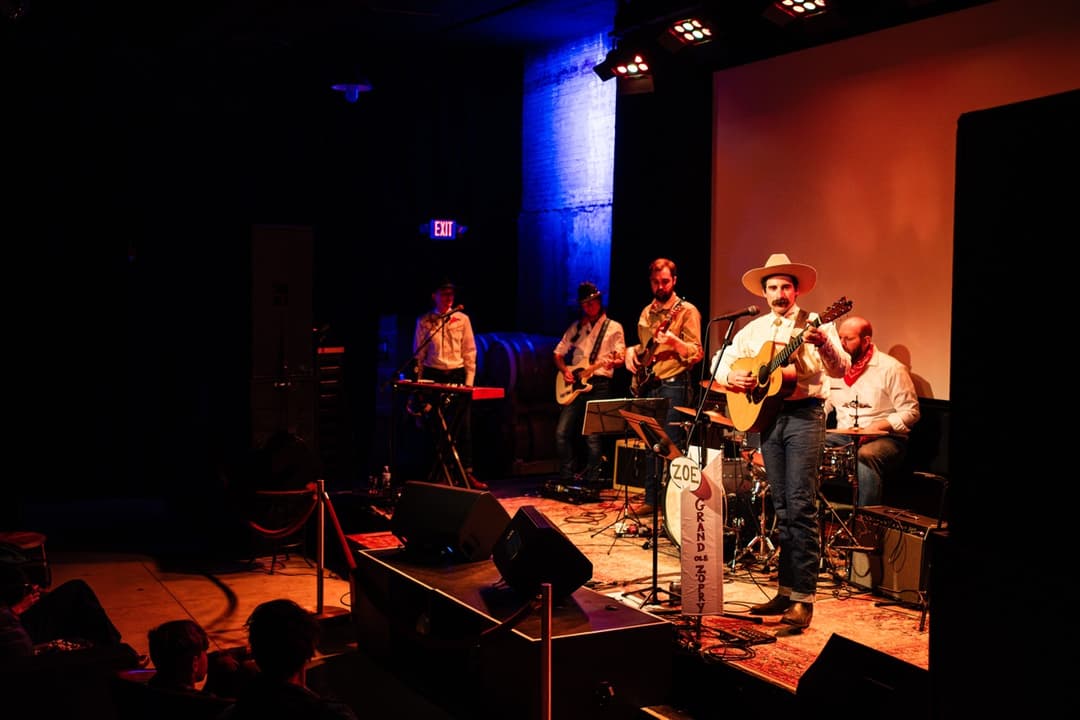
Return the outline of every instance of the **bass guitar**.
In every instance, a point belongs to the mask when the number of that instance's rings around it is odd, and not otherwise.
[[[592,385],[586,381],[604,364],[605,360],[600,360],[588,366],[578,366],[571,369],[574,379],[573,383],[567,383],[563,373],[559,372],[556,376],[556,388],[555,397],[558,405],[567,405],[574,401],[581,393],[592,391]],[[612,359],[616,353],[611,353]]]
[[[779,410],[785,397],[790,395],[796,385],[796,368],[787,363],[791,356],[803,343],[804,330],[791,338],[783,348],[777,351],[777,343],[765,343],[754,358],[739,358],[732,363],[732,371],[749,371],[757,377],[757,386],[752,390],[743,392],[730,390],[725,392],[728,413],[736,429],[745,432],[760,432],[772,422]],[[807,327],[820,325],[834,320],[850,311],[854,303],[842,296],[818,318],[807,323]]]
[[[659,333],[667,331],[673,321],[681,309],[684,299],[679,299],[677,303],[673,306],[669,316],[657,326],[653,336],[642,350],[638,352],[636,356],[638,367],[632,383],[631,392],[636,397],[641,397],[659,384],[660,379],[656,377],[653,368],[655,360],[654,354],[658,344],[655,337]]]

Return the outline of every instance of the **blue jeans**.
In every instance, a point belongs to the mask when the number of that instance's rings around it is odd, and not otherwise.
[[[907,437],[890,436],[867,439],[859,444],[857,453],[856,474],[858,485],[857,506],[883,505],[884,481],[895,473],[902,463],[907,445]],[[826,444],[831,447],[846,445],[852,439],[846,436],[834,434],[826,436]]]
[[[681,451],[685,451],[686,434],[682,422],[687,419],[674,407],[679,406],[688,407],[692,405],[691,396],[690,374],[687,370],[679,375],[662,381],[659,385],[651,390],[646,397],[655,398],[663,397],[668,399],[668,409],[663,428],[674,444]],[[644,502],[656,507],[659,497],[658,487],[664,471],[664,460],[653,453],[650,457],[649,469],[644,488]]]
[[[779,595],[789,595],[793,601],[814,602],[820,560],[820,544],[817,501],[818,477],[825,434],[825,414],[820,404],[804,404],[799,406],[783,407],[772,424],[761,433],[762,452],[770,494],[778,523],[778,575]]]
[[[574,482],[577,456],[577,440],[581,437],[587,402],[592,400],[609,399],[610,378],[593,375],[589,381],[592,386],[592,390],[577,396],[573,401],[562,408],[556,424],[555,435],[556,450],[559,463],[559,479],[565,484]],[[586,465],[583,472],[583,479],[586,484],[598,484],[603,456],[603,435],[598,433],[583,436],[587,449]]]

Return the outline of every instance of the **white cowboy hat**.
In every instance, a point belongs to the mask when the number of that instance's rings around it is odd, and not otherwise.
[[[762,281],[768,277],[775,275],[787,275],[795,278],[799,295],[809,293],[816,285],[817,272],[814,267],[804,264],[791,262],[785,253],[773,253],[768,259],[763,267],[751,269],[742,275],[742,282],[745,288],[754,295],[766,296],[762,286]]]

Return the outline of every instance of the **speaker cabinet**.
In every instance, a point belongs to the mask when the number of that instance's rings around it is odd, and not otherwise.
[[[649,471],[649,451],[641,440],[635,439],[617,440],[615,446],[615,466],[613,476],[613,482],[615,489],[620,491],[627,487],[640,489],[645,487]]]
[[[523,595],[536,595],[543,583],[551,583],[553,597],[560,598],[571,594],[592,577],[592,563],[569,539],[562,531],[534,506],[523,506],[517,512],[493,548],[493,560],[502,577],[511,588]]]
[[[431,483],[411,481],[406,483],[391,519],[391,532],[402,541],[407,552],[424,562],[470,562],[488,559],[496,542],[510,522],[510,516],[496,498],[488,492]]]
[[[930,531],[938,526],[938,519],[885,506],[856,507],[852,530],[860,546],[874,548],[868,551],[853,551],[849,581],[856,586],[877,591],[899,600],[916,601],[927,588],[929,563],[927,537]]]
[[[796,697],[800,714],[810,717],[823,717],[835,711],[840,698],[847,708],[856,709],[872,717],[890,720],[914,720],[931,717],[931,691],[929,671],[833,633],[828,640],[820,655],[801,677],[797,686]]]

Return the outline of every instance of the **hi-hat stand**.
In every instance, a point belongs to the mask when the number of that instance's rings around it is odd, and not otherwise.
[[[762,572],[768,572],[778,552],[772,540],[771,535],[772,528],[768,524],[767,502],[769,487],[765,479],[759,478],[754,481],[749,499],[751,510],[755,501],[760,501],[760,511],[757,515],[758,524],[757,529],[757,535],[748,542],[742,550],[733,555],[729,567],[734,571],[739,563],[748,555],[752,555],[761,567]],[[746,458],[749,473],[753,476],[753,452],[760,452],[755,449]]]
[[[819,484],[817,495],[819,502],[832,518],[837,528],[829,538],[825,538],[826,522],[826,515],[822,513],[820,523],[822,553],[821,551],[822,570],[827,571],[841,584],[847,581],[838,571],[829,554],[830,551],[846,553],[847,564],[850,569],[852,553],[856,551],[871,552],[875,548],[862,546],[852,530],[825,496]],[[845,467],[852,494],[850,519],[854,517],[855,509],[858,505],[859,487],[857,470],[858,464],[858,447],[865,438],[887,435],[884,431],[860,428],[856,417],[855,426],[849,429],[828,429],[827,434],[848,436],[852,440],[843,447],[846,451]]]
[[[824,494],[819,477],[818,488],[816,493],[819,505],[819,527],[821,551],[819,571],[826,572],[836,581],[842,584],[845,580],[842,573],[837,568],[830,553],[840,551],[847,552],[847,564],[850,565],[851,551],[859,545],[854,534],[835,507]],[[851,447],[855,447],[853,443],[846,446],[848,458],[845,464],[849,467],[848,482],[853,484],[852,515],[856,504],[858,492]],[[830,518],[837,528],[830,536],[825,537]],[[846,543],[842,545],[838,544],[840,538],[846,539]]]

